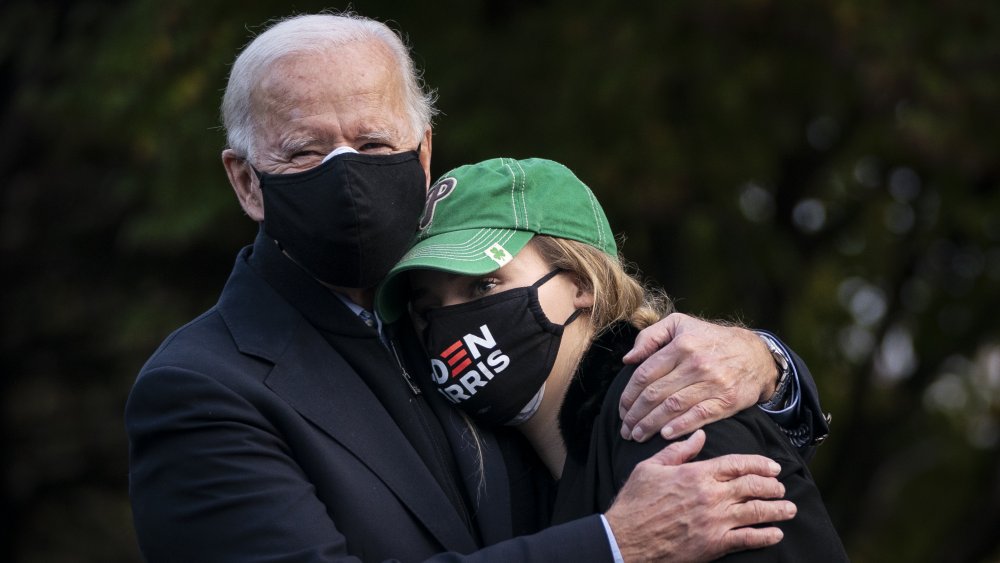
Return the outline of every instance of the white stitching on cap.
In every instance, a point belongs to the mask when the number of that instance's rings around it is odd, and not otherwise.
[[[515,233],[505,230],[490,228],[479,229],[474,237],[462,244],[451,244],[433,245],[409,252],[400,260],[408,260],[421,258],[429,255],[461,262],[473,262],[481,260],[483,256],[480,240],[488,240],[497,232],[502,230],[503,236],[490,244],[506,245]],[[475,249],[471,246],[476,243]]]
[[[511,166],[505,161],[513,159],[505,159],[501,158],[501,163],[509,170],[511,177],[511,194],[512,208],[515,223],[514,228],[519,228],[519,218],[517,213],[516,204],[515,187],[516,189],[516,175]]]
[[[488,240],[495,229],[485,228],[481,228],[470,238],[464,242],[425,246],[413,253],[413,255],[420,256],[427,254],[431,251],[435,251],[445,248],[450,249],[451,254],[457,256],[462,252],[469,253],[471,248],[471,255],[478,254],[480,246],[482,246],[484,240]]]
[[[526,173],[518,160],[514,160],[515,163],[521,171],[521,188],[520,192],[525,222],[525,228],[530,228],[530,221],[528,215],[528,211],[525,194],[526,190]]]

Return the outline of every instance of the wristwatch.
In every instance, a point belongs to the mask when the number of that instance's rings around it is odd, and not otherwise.
[[[782,348],[775,339],[766,333],[756,332],[764,342],[768,350],[771,354],[774,360],[779,372],[774,394],[767,401],[757,404],[763,408],[773,410],[780,407],[785,398],[785,393],[788,387],[791,377],[792,368],[790,359]]]

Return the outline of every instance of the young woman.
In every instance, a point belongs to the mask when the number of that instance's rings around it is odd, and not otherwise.
[[[624,270],[607,218],[591,191],[566,167],[548,160],[495,159],[451,170],[431,188],[416,243],[391,272],[376,299],[383,318],[392,322],[408,306],[429,354],[436,389],[476,422],[488,425],[512,425],[525,435],[558,483],[552,511],[554,523],[606,510],[635,466],[667,445],[661,437],[642,443],[620,439],[619,398],[633,368],[620,362],[639,330],[671,311],[671,301],[660,291],[646,289]],[[767,561],[846,561],[846,556],[805,463],[771,419],[755,407],[704,428],[708,439],[699,459],[734,453],[764,454],[781,464],[786,497],[799,507],[795,519],[777,524],[785,534],[777,546],[734,554],[731,558]]]

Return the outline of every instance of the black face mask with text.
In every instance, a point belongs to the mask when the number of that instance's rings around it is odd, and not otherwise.
[[[340,154],[309,170],[287,174],[256,173],[260,180],[264,209],[263,229],[291,259],[317,280],[330,285],[349,288],[369,288],[375,286],[407,250],[423,210],[426,192],[426,178],[416,150],[392,155]]]
[[[425,347],[431,357],[432,379],[439,392],[478,423],[487,426],[498,426],[511,421],[531,402],[550,374],[555,362],[564,328],[576,318],[580,311],[574,312],[563,326],[552,322],[543,313],[538,296],[538,288],[562,270],[554,270],[530,286],[512,289],[465,303],[432,309],[426,312]]]

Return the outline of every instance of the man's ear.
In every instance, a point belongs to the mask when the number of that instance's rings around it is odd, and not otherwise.
[[[240,156],[231,149],[227,149],[222,152],[222,161],[230,182],[245,213],[256,222],[262,222],[264,218],[264,210],[262,196],[258,179],[246,158]]]
[[[419,157],[420,162],[424,170],[426,181],[425,189],[429,189],[432,178],[430,169],[432,145],[432,131],[429,126],[425,131],[421,143]]]

